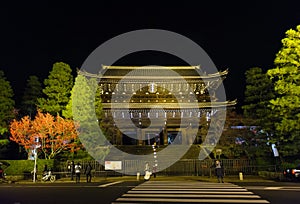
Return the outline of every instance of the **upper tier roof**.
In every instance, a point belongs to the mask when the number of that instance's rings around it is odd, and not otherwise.
[[[159,79],[160,78],[176,79],[177,78],[201,79],[202,80],[219,77],[224,78],[228,73],[228,68],[224,71],[211,74],[207,74],[200,69],[200,66],[109,66],[103,65],[101,70],[100,70],[99,74],[95,74],[89,73],[85,71],[80,71],[78,72],[86,76],[99,78],[106,79],[104,78],[110,79],[114,78],[119,79],[123,78],[125,75],[127,79],[133,78],[131,79],[143,78],[143,77]]]

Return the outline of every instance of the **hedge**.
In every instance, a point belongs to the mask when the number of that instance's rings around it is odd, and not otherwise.
[[[34,160],[1,160],[5,162],[3,163],[8,163],[10,164],[8,167],[4,166],[4,170],[7,176],[12,175],[22,175],[25,173],[29,173],[33,171],[34,167]],[[53,169],[54,165],[54,160],[50,160],[38,159],[37,162],[37,173],[40,174],[41,174],[43,170],[45,165],[47,165],[49,169],[50,168]]]

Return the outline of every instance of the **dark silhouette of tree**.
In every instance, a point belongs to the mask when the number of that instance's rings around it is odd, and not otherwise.
[[[13,98],[14,94],[14,93],[9,81],[7,80],[3,71],[1,69],[0,71],[0,135],[1,135],[8,131],[8,127],[10,120],[14,118],[15,114],[14,113],[14,108],[15,102]]]
[[[255,67],[250,69],[245,72],[246,80],[246,87],[244,101],[244,105],[242,106],[244,117],[248,118],[251,123],[246,125],[253,125],[260,126],[266,131],[270,133],[274,131],[274,127],[273,123],[274,119],[271,108],[269,107],[270,103],[270,100],[274,98],[275,94],[274,93],[274,87],[272,82],[266,73],[263,73],[262,68]]]
[[[42,85],[37,76],[29,76],[24,92],[21,103],[21,114],[22,116],[27,115],[29,115],[30,118],[34,118],[35,115],[37,111],[37,108],[38,98],[42,97]]]

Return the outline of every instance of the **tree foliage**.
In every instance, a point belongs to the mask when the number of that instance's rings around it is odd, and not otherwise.
[[[272,121],[275,119],[272,117],[272,110],[268,107],[270,103],[270,100],[274,98],[274,87],[272,82],[266,73],[263,73],[262,68],[255,67],[250,69],[245,72],[246,80],[246,88],[245,93],[244,104],[242,107],[244,116],[252,120],[253,124],[251,125],[256,125],[260,126],[270,133],[274,129]],[[252,124],[247,124],[250,125]]]
[[[78,128],[72,120],[62,118],[58,115],[55,117],[48,113],[43,113],[40,110],[32,121],[29,116],[25,116],[19,121],[13,120],[10,125],[10,131],[11,135],[10,140],[15,142],[24,147],[29,154],[36,144],[40,144],[41,146],[39,149],[46,159],[51,159],[60,153],[65,150],[76,151],[80,149],[80,146],[78,142],[78,135],[77,128]],[[39,143],[35,142],[37,137],[39,139]]]
[[[9,81],[7,80],[3,71],[1,69],[0,72],[0,133],[1,135],[8,131],[8,127],[10,120],[14,118],[14,108],[15,102],[13,98],[14,95],[13,90],[11,86]]]
[[[36,113],[37,109],[38,98],[42,97],[42,85],[37,76],[32,76],[34,75],[30,76],[29,76],[24,92],[21,103],[21,109],[22,115],[28,115],[33,118]]]
[[[282,41],[282,49],[278,52],[274,61],[275,68],[268,70],[267,74],[274,83],[274,88],[277,95],[275,99],[270,100],[272,110],[278,121],[275,122],[277,140],[280,144],[279,151],[285,155],[294,155],[300,152],[300,108],[299,110],[300,104],[300,24],[295,30],[291,29],[286,32],[286,36]]]
[[[76,77],[74,86],[72,90],[72,94],[71,105],[69,103],[68,108],[72,107],[72,114],[74,121],[79,122],[80,126],[79,130],[80,134],[80,139],[84,147],[89,151],[90,155],[97,159],[101,159],[105,157],[108,153],[109,149],[107,148],[106,139],[102,136],[104,135],[99,126],[100,119],[102,116],[102,107],[99,88],[97,80],[94,78],[88,78],[82,75],[78,74],[78,76]]]
[[[225,158],[243,158],[254,159],[260,157],[270,156],[270,151],[271,147],[267,145],[267,136],[264,134],[258,134],[260,130],[258,126],[254,126],[248,125],[254,122],[250,119],[244,117],[233,110],[227,110],[226,119],[224,126],[224,129],[216,147],[216,149],[222,149],[222,156]]]
[[[44,112],[48,112],[54,115],[58,114],[61,115],[63,110],[65,109],[68,102],[71,94],[71,90],[73,86],[73,81],[72,70],[68,64],[62,62],[58,62],[54,64],[52,69],[47,79],[44,80],[44,82],[45,88],[42,90],[45,95],[45,97],[41,98],[38,99],[38,107]]]

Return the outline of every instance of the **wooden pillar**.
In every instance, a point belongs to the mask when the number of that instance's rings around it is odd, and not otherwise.
[[[137,145],[143,145],[143,138],[145,138],[145,134],[144,130],[143,132],[141,128],[137,128],[137,132],[136,130],[137,134],[137,138],[138,142],[137,140]]]
[[[187,144],[187,133],[186,135],[187,131],[186,132],[187,129],[186,128],[182,128],[181,130],[182,140],[182,144]]]
[[[193,144],[194,140],[193,142],[193,135],[194,137],[193,133],[194,133],[193,129],[194,131],[193,127],[189,126],[188,126],[186,130],[187,142],[188,145]]]
[[[163,130],[163,145],[168,145],[167,131],[167,125],[166,125]]]
[[[123,145],[122,135],[123,137],[123,135],[121,131],[117,131],[116,136],[116,145]]]

